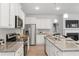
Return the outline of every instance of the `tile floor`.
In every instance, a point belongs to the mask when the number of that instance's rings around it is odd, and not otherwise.
[[[34,46],[30,46],[30,48],[28,52],[27,56],[46,56],[44,52],[44,45],[38,45]]]

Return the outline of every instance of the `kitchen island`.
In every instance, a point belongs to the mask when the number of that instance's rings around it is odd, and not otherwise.
[[[46,54],[49,56],[79,56],[79,45],[75,44],[77,43],[77,41],[71,40],[70,41],[65,39],[68,39],[63,37],[58,37],[51,35],[52,36],[48,35],[46,36],[45,37],[45,47],[44,45],[45,50],[44,48]]]
[[[23,56],[24,55],[23,48],[23,42],[21,41],[17,42],[19,41],[15,42],[8,42],[4,45],[0,45],[0,56]]]

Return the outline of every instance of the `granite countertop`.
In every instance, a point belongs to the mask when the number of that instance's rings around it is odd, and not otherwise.
[[[55,40],[55,36],[46,36],[47,39],[56,47],[60,50],[66,52],[67,51],[71,52],[69,51],[79,51],[79,46],[75,44],[75,41],[67,41],[59,40]],[[67,38],[62,38],[65,40]]]
[[[8,42],[4,45],[0,45],[0,52],[16,52],[23,44],[24,43],[20,41],[18,42]]]

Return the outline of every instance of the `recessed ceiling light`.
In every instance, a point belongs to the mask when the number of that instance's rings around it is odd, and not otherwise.
[[[54,23],[58,23],[58,20],[56,19],[54,19]]]
[[[57,12],[59,9],[60,11],[60,7],[56,7]]]
[[[63,18],[68,18],[68,14],[66,13],[64,13]]]
[[[39,10],[41,8],[37,6],[36,5],[35,10]]]

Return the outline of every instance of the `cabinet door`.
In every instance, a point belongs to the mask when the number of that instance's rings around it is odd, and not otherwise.
[[[49,57],[50,56],[63,56],[63,52],[61,51],[57,48],[47,39],[46,40],[46,51]]]
[[[23,56],[24,54],[23,50],[23,46],[22,46],[15,52],[15,56]]]
[[[19,6],[18,8],[19,4],[17,3],[15,3],[15,15],[18,16],[19,14],[18,9],[19,11]]]
[[[48,55],[49,57],[50,55],[50,43],[46,38],[46,52]]]
[[[44,35],[36,35],[36,44],[44,44]]]
[[[50,56],[55,56],[55,47],[51,42],[50,45]]]
[[[22,18],[21,15],[21,6],[22,5],[18,4],[18,15],[21,19]]]
[[[9,15],[10,17],[9,12],[10,14],[9,7],[9,3],[3,3],[1,4],[0,5],[0,10],[1,8],[0,13],[0,23],[1,21],[0,26],[4,28],[9,28]]]
[[[24,29],[25,21],[25,15],[22,9],[21,11],[21,15],[20,16],[23,21],[23,27]]]
[[[47,54],[50,56],[55,56],[55,47],[48,39],[47,41]]]
[[[10,28],[15,28],[15,4],[14,3],[10,3]]]
[[[63,56],[63,52],[59,50],[59,49],[55,47],[55,56]]]

